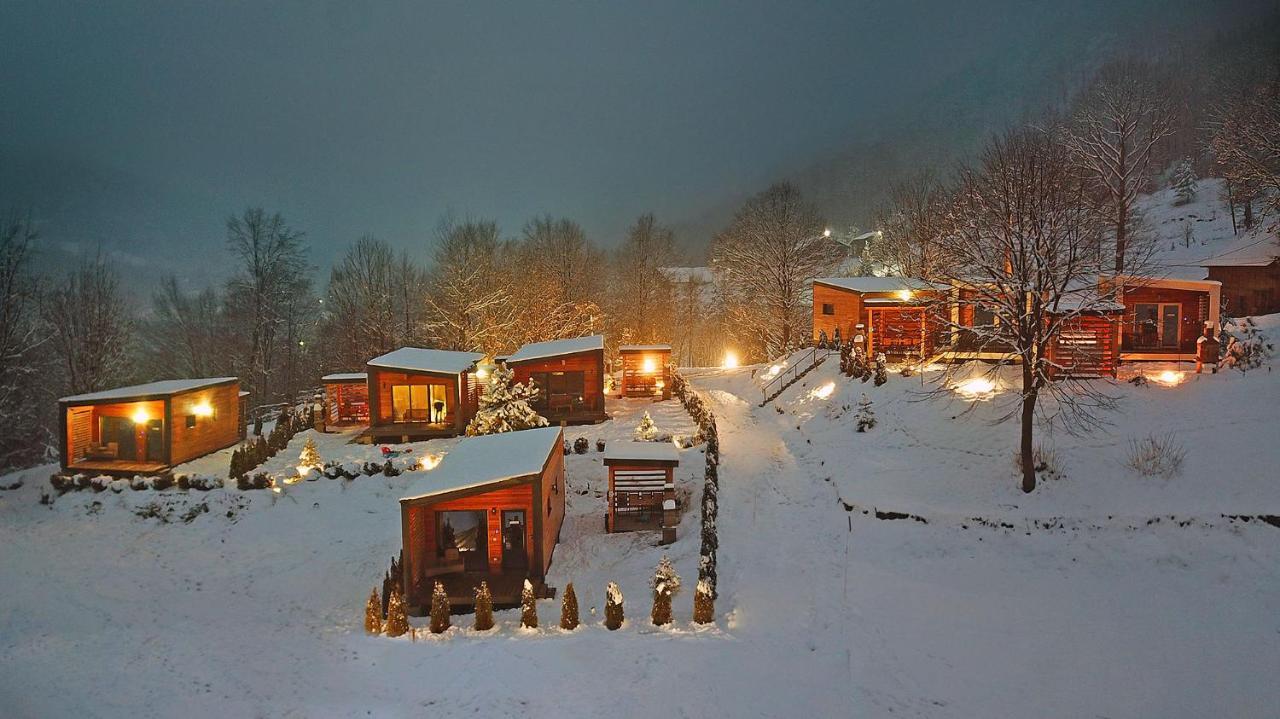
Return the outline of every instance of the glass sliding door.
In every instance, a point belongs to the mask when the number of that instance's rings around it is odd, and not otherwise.
[[[415,384],[413,385],[393,385],[391,389],[392,401],[392,422],[443,422],[448,412],[447,397],[447,388],[440,384]]]

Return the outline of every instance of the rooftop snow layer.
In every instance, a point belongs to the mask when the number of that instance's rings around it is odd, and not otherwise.
[[[603,349],[604,345],[604,338],[599,334],[590,336],[525,344],[512,354],[506,357],[505,362],[518,362]]]
[[[550,453],[561,451],[560,427],[546,427],[534,429],[465,438],[446,454],[434,469],[414,471],[421,476],[409,486],[401,501],[410,500],[483,485],[508,479],[541,473]]]
[[[856,277],[839,277],[817,278],[814,282],[858,292],[893,292],[905,289],[914,291],[925,290],[942,290],[949,289],[944,285],[936,285],[914,278],[894,277],[858,276]]]
[[[620,345],[618,349],[621,352],[663,351],[670,351],[672,347],[668,344],[630,344],[626,345]]]
[[[369,366],[424,372],[430,372],[450,374],[458,374],[466,371],[485,356],[481,353],[452,351],[408,347],[404,347],[367,361]]]
[[[335,373],[326,375],[321,378],[322,382],[337,382],[360,381],[367,380],[367,373],[363,372],[352,372],[348,373]]]
[[[661,461],[678,462],[679,454],[674,445],[668,442],[623,441],[608,444],[602,458],[606,461]]]
[[[64,402],[109,400],[116,399],[120,400],[151,396],[167,396],[233,381],[238,381],[238,377],[220,377],[216,378],[182,379],[166,380],[65,397],[58,400]]]

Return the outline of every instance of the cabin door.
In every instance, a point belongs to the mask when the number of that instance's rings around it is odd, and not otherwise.
[[[1162,347],[1177,347],[1179,343],[1180,305],[1176,304],[1163,304],[1161,308],[1161,322],[1160,343]]]
[[[146,451],[145,449],[146,460],[150,462],[164,462],[163,422],[159,419],[153,419],[148,422],[146,432]]]
[[[528,560],[526,544],[526,514],[524,510],[506,510],[502,512],[503,530],[503,554],[502,565],[504,569],[509,568],[519,569],[528,567]]]

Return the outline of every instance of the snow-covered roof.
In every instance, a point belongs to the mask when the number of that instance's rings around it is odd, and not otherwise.
[[[858,277],[839,277],[817,278],[814,282],[843,289],[859,292],[893,292],[903,290],[921,291],[926,290],[944,290],[949,289],[946,285],[929,283],[915,278],[897,277],[856,276]]]
[[[461,440],[432,470],[418,470],[408,473],[420,475],[408,488],[401,501],[416,499],[459,490],[477,487],[509,479],[541,473],[550,453],[561,451],[560,427],[545,427],[526,430],[470,437]]]
[[[604,345],[604,338],[600,334],[582,337],[547,341],[525,344],[512,354],[505,358],[505,362],[518,362],[603,349]]]
[[[238,377],[220,377],[216,378],[182,379],[164,380],[60,398],[60,402],[84,402],[108,400],[124,400],[145,397],[170,396],[206,387],[237,381]]]
[[[367,361],[369,366],[424,372],[455,374],[465,372],[484,357],[483,353],[451,351],[410,347],[404,347]]]
[[[656,351],[660,352],[664,351],[668,352],[672,350],[670,344],[630,344],[626,345],[619,345],[618,352],[633,352]]]
[[[624,441],[609,443],[602,457],[606,464],[612,461],[660,461],[678,463],[679,454],[674,445],[668,442]]]
[[[326,375],[321,378],[322,382],[348,382],[363,381],[367,380],[367,373],[363,372],[351,372],[347,373],[334,373]]]

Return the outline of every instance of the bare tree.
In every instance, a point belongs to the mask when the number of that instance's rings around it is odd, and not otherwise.
[[[43,306],[43,315],[50,332],[50,344],[60,375],[60,391],[71,394],[99,391],[123,384],[135,374],[131,359],[134,319],[130,306],[121,290],[118,274],[99,256],[83,262],[64,277],[58,287],[47,294]]]
[[[728,324],[748,355],[757,359],[775,356],[808,340],[807,327],[812,318],[805,299],[812,280],[832,270],[845,254],[845,247],[827,238],[823,219],[814,205],[803,199],[797,189],[788,182],[781,182],[750,198],[712,242],[711,257],[725,305]]]
[[[1261,200],[1263,214],[1274,215],[1280,213],[1280,68],[1270,67],[1266,76],[1243,84],[1215,106],[1211,116],[1210,129],[1211,133],[1210,146],[1216,162],[1226,179],[1234,216],[1234,203],[1244,204],[1244,225],[1247,230],[1255,224],[1252,211],[1254,200]]]
[[[367,235],[360,238],[331,270],[326,295],[326,314],[322,334],[329,355],[335,359],[339,369],[349,369],[360,366],[370,358],[390,351],[401,345],[398,341],[400,316],[397,311],[401,298],[400,276],[402,271],[390,245]]]
[[[0,219],[0,417],[4,418],[6,426],[24,430],[0,433],[0,468],[23,466],[38,460],[42,446],[49,438],[47,433],[39,432],[41,415],[38,409],[35,378],[41,369],[40,350],[47,337],[47,329],[39,318],[39,293],[31,267],[33,248],[38,236],[29,218],[17,214]]]
[[[944,224],[949,198],[947,190],[931,172],[921,172],[891,188],[889,203],[877,213],[878,236],[870,239],[863,248],[863,267],[883,270],[886,274],[913,277],[928,277],[933,273],[939,260],[932,239],[939,235]]]
[[[962,168],[948,225],[931,240],[939,263],[930,279],[962,289],[933,314],[945,323],[951,323],[950,303],[960,302],[961,309],[980,310],[988,319],[966,328],[986,347],[999,346],[1010,358],[988,368],[994,376],[1006,362],[1016,362],[1020,367],[1021,383],[1002,420],[1017,418],[1021,427],[1020,450],[1023,491],[1035,489],[1034,430],[1036,417],[1062,420],[1069,430],[1096,425],[1114,401],[1090,382],[1053,380],[1055,368],[1049,350],[1064,328],[1076,323],[1082,315],[1112,307],[1121,283],[1103,281],[1104,263],[1092,249],[1106,224],[1086,203],[1088,188],[1076,170],[1070,149],[1052,134],[1037,130],[1017,130],[991,142],[981,154],[976,167]],[[940,379],[944,389],[955,382],[955,365]],[[1046,393],[1054,399],[1047,413],[1040,401]]]
[[[639,217],[629,230],[625,239],[614,255],[609,300],[612,339],[622,342],[671,342],[673,311],[672,283],[663,270],[672,264],[674,256],[674,234],[670,228],[658,224],[653,214],[646,214]]]
[[[152,297],[152,315],[142,326],[148,360],[148,374],[153,377],[169,376],[202,377],[216,376],[234,371],[223,352],[228,340],[220,299],[215,289],[210,288],[194,293],[187,293],[182,290],[176,277],[170,276],[163,279]]]
[[[308,270],[302,233],[291,228],[279,213],[269,215],[261,208],[251,208],[227,220],[227,245],[241,266],[228,285],[227,300],[229,316],[238,327],[240,350],[237,354],[237,366],[255,400],[261,402],[274,398],[273,377],[278,369],[276,356],[278,334],[287,319],[282,312],[294,299],[290,294],[302,291]]]
[[[527,222],[519,240],[507,255],[505,266],[511,285],[520,294],[519,317],[512,340],[515,344],[578,336],[601,331],[604,314],[599,305],[605,264],[603,253],[592,244],[578,224],[566,218],[556,219],[546,216]]]
[[[1169,94],[1151,66],[1134,61],[1115,61],[1102,68],[1078,104],[1068,137],[1078,165],[1085,170],[1099,194],[1114,237],[1114,268],[1118,273],[1126,270],[1127,244],[1135,220],[1134,204],[1140,192],[1145,188],[1154,148],[1172,132]]]
[[[457,222],[445,217],[437,227],[428,301],[427,326],[430,335],[440,348],[465,351],[498,352],[506,350],[517,321],[512,293],[507,283],[501,256],[504,246],[500,239],[496,223],[484,221]]]

